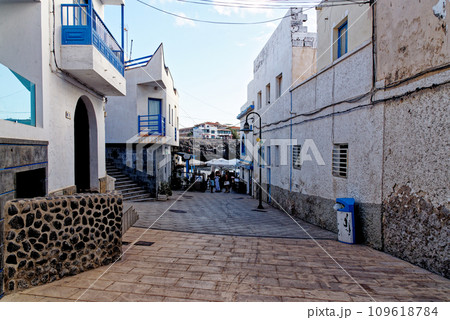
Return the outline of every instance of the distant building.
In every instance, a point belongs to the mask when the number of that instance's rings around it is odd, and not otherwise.
[[[155,191],[160,182],[169,182],[172,169],[172,148],[179,145],[179,119],[178,115],[179,107],[179,97],[169,68],[165,65],[163,45],[161,44],[153,55],[126,62],[125,75],[127,82],[127,97],[109,97],[106,109],[106,154],[107,160],[112,162],[118,167],[125,169],[126,173],[136,180],[148,186],[151,191]]]
[[[192,127],[193,138],[212,139],[232,139],[233,135],[230,128],[217,122],[205,122]]]

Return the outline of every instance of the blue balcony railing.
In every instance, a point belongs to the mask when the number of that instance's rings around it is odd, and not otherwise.
[[[146,66],[152,57],[152,55],[148,55],[150,56],[146,56],[139,58],[131,60],[125,61],[125,70],[127,70],[131,68],[135,68],[142,67]]]
[[[90,4],[61,4],[62,45],[94,45],[108,60],[123,76],[124,73],[124,54],[122,49],[95,10],[93,10]]]
[[[165,117],[164,117],[160,115],[139,115],[138,118],[138,133],[141,134],[154,135],[165,136],[166,134],[166,124]]]

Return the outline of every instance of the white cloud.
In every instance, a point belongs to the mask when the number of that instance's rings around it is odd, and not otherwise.
[[[182,13],[177,13],[177,14],[182,17],[176,17],[175,21],[175,25],[178,26],[187,26],[194,27],[196,25],[194,21],[186,19],[180,18],[183,17],[187,17],[184,13],[180,12]]]

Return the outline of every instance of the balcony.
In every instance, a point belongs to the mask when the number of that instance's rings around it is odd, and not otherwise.
[[[160,115],[138,115],[138,131],[139,135],[149,135],[166,136],[166,122],[164,117]]]
[[[89,4],[61,4],[61,68],[104,95],[119,96],[125,95],[126,91],[126,82],[124,76],[124,54],[123,50],[89,2]]]

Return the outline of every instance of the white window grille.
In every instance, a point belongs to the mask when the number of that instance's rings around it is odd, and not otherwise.
[[[300,158],[301,152],[301,145],[294,145],[293,147],[293,151],[292,155],[293,159],[293,168],[296,169],[301,169],[301,156]]]
[[[332,172],[333,176],[344,178],[347,178],[348,170],[348,144],[334,144],[333,148],[332,157]]]

